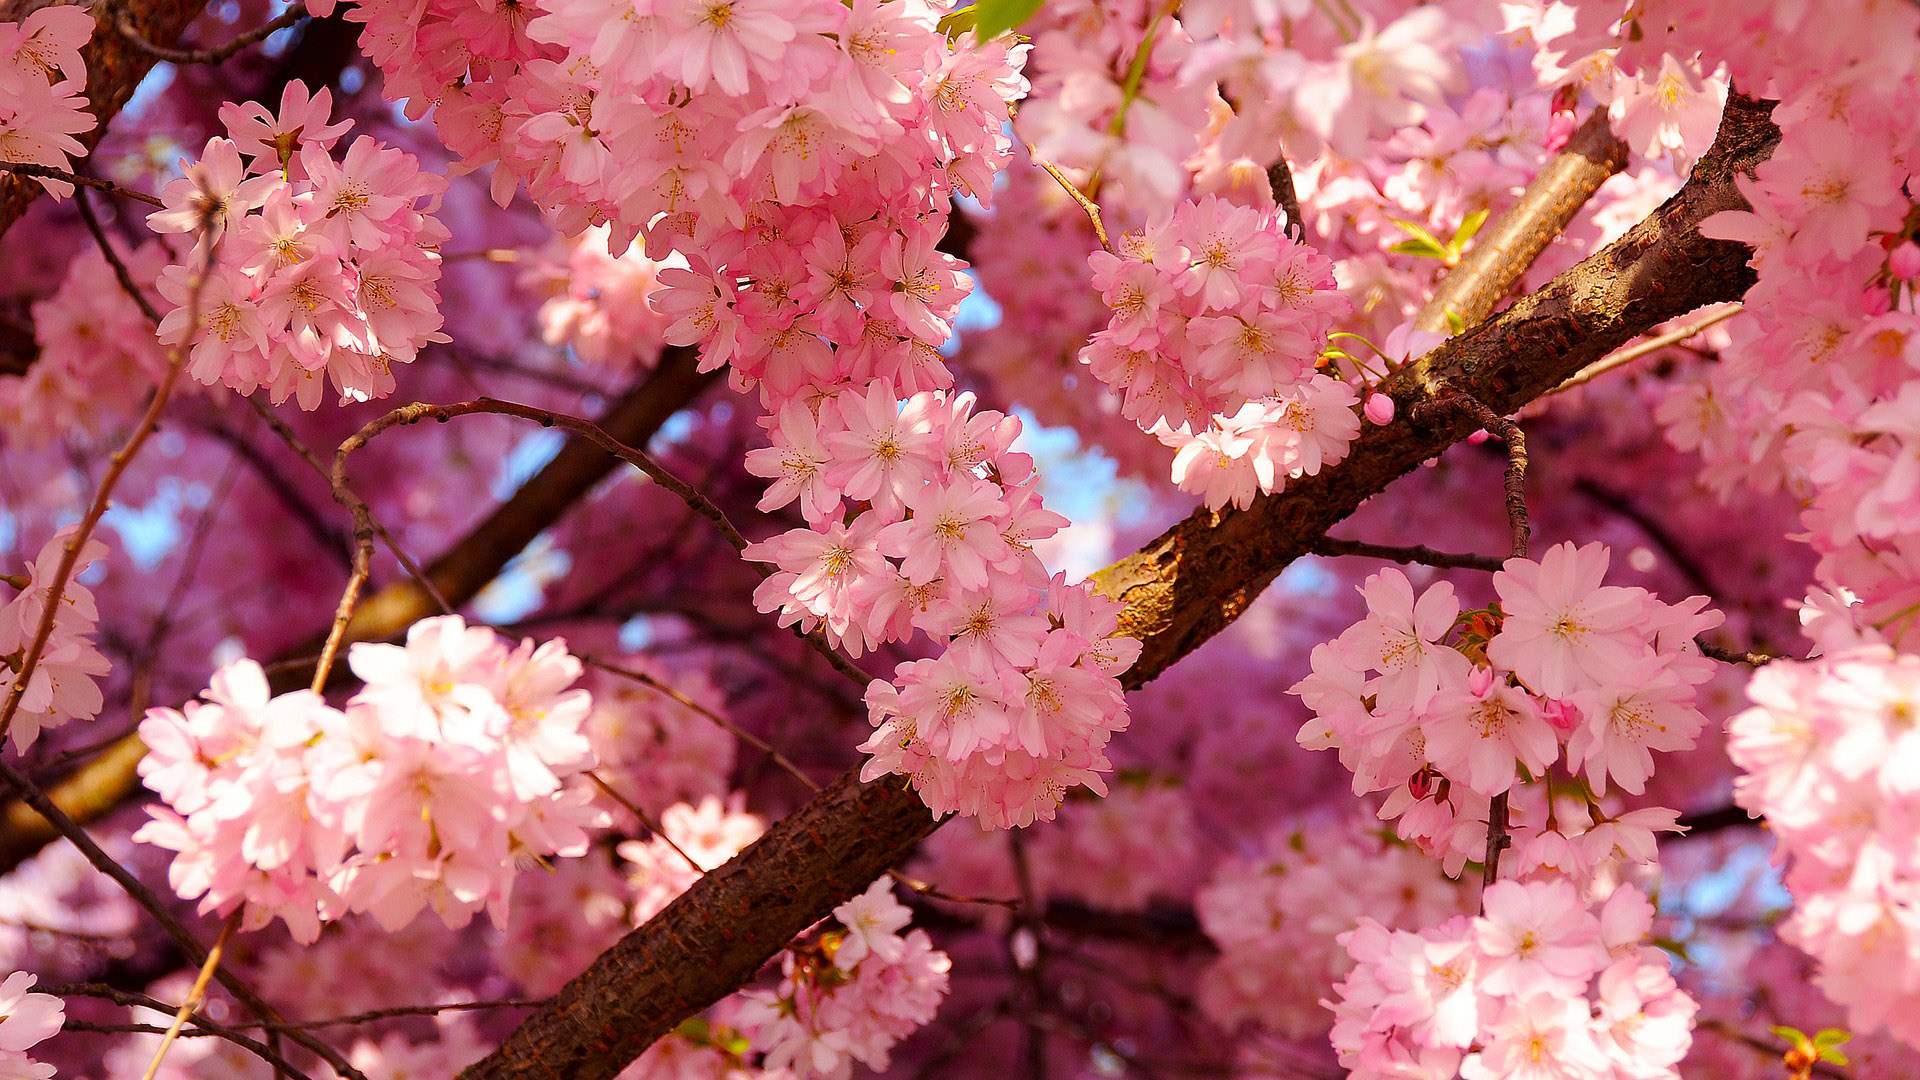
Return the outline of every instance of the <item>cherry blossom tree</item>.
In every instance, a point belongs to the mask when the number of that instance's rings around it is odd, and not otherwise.
[[[1920,1073],[1920,243],[1920,5],[1908,0],[976,0],[230,0],[0,0],[0,757],[0,1077],[844,1080],[858,1073],[918,1077],[1897,1078]]]

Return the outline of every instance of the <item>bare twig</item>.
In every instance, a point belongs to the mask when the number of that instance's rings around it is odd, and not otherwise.
[[[587,665],[639,683],[669,698],[684,707],[704,717],[746,744],[761,752],[810,791],[817,794],[821,786],[769,742],[741,727],[725,716],[703,705],[677,689],[645,672],[576,652],[577,657]]]
[[[161,315],[134,281],[129,269],[108,240],[91,205],[91,201],[83,188],[75,191],[75,202],[84,223],[101,253],[112,269],[122,289],[134,302],[150,322],[157,326],[161,321]]]
[[[1502,558],[1471,553],[1450,553],[1420,545],[1402,546],[1383,545],[1326,536],[1314,541],[1309,548],[1314,554],[1329,556],[1355,556],[1376,558],[1403,564],[1414,564],[1445,568],[1470,569],[1491,572],[1500,570],[1504,562]]]
[[[1028,145],[1031,160],[1050,175],[1059,185],[1081,208],[1087,216],[1102,248],[1110,253],[1113,249],[1108,234],[1104,227],[1102,215],[1099,206],[1076,186],[1057,166],[1039,157],[1035,147]]]
[[[227,945],[240,920],[242,909],[237,908],[226,921],[200,968],[186,998],[182,1001],[143,1073],[142,1080],[153,1080],[162,1064],[168,1051],[188,1021],[203,1005],[208,985],[221,962]]]
[[[41,789],[4,759],[0,759],[0,779],[12,785],[20,798],[72,844],[92,866],[113,880],[156,922],[190,960],[204,964],[209,952],[152,891],[109,855]],[[214,977],[244,1005],[267,1022],[281,1019],[276,1012],[252,989],[225,969],[215,968]],[[369,1080],[331,1046],[304,1033],[294,1032],[288,1036],[326,1060],[340,1075],[356,1080]]]
[[[1524,558],[1528,553],[1531,530],[1525,492],[1525,478],[1528,465],[1528,453],[1524,433],[1517,423],[1500,415],[1479,400],[1467,395],[1447,392],[1443,390],[1441,395],[1414,408],[1412,417],[1418,421],[1446,410],[1463,413],[1481,425],[1483,430],[1502,439],[1507,445],[1508,464],[1505,479],[1505,496],[1513,556]]]
[[[1702,637],[1695,637],[1695,643],[1703,655],[1718,661],[1755,667],[1759,667],[1783,658],[1778,654],[1759,650],[1739,650],[1726,648],[1713,643]]]
[[[288,1076],[311,1080],[310,1074],[291,1063],[272,1046],[253,1039],[235,1028],[212,1021],[201,1014],[192,1018],[190,1029],[181,1031],[181,1037],[218,1037],[248,1051],[275,1069],[277,1076]],[[62,997],[79,996],[107,1000],[126,1007],[144,1009],[163,1014],[174,1012],[175,1007],[146,995],[124,991],[100,982],[46,986],[44,992]],[[64,1029],[118,1033],[163,1034],[167,1029],[157,1025],[140,1023],[114,1024],[78,1022],[70,1018],[64,1023]]]
[[[352,496],[345,486],[346,457],[382,432],[428,419],[445,422],[456,417],[479,414],[507,415],[572,432],[636,468],[707,520],[739,552],[749,543],[715,503],[660,465],[644,451],[618,441],[592,420],[486,397],[443,405],[416,402],[396,409],[371,422],[339,445],[331,473],[337,498],[351,507]],[[321,655],[320,672],[330,668],[366,576],[359,565],[370,560],[372,524],[364,509],[356,512],[356,570],[343,597]],[[872,678],[837,652],[820,633],[802,633],[796,625],[793,631],[839,672],[864,689]],[[324,683],[323,674],[316,676],[316,686]]]
[[[1418,420],[1433,413],[1448,411],[1463,412],[1490,434],[1498,436],[1506,443],[1508,462],[1505,478],[1505,500],[1510,529],[1512,556],[1525,559],[1529,552],[1531,531],[1525,488],[1528,453],[1524,434],[1519,425],[1470,395],[1446,393],[1414,409],[1414,418]],[[1488,832],[1483,864],[1483,891],[1497,882],[1501,853],[1512,844],[1508,829],[1509,794],[1504,791],[1491,799],[1488,814]]]
[[[1581,370],[1549,393],[1559,393],[1580,385],[1643,357],[1686,340],[1742,312],[1743,306],[1739,303],[1731,303],[1674,329],[1624,348]]]
[[[156,427],[182,372],[191,344],[189,334],[169,350],[168,366],[145,411],[125,443],[114,452],[85,514],[62,548],[61,557],[49,583],[40,620],[20,662],[0,713],[0,737],[8,731],[50,639],[80,553],[108,508],[115,487]],[[200,264],[190,274],[186,305],[186,326],[190,329],[198,325],[202,293],[218,246],[209,242]],[[204,237],[208,230],[204,221],[198,233]]]
[[[596,787],[631,813],[651,832],[660,838],[694,870],[697,875],[704,875],[708,870],[696,860],[677,843],[657,820],[640,806],[619,792],[595,770],[589,768],[584,774]]]
[[[304,4],[297,4],[286,12],[255,29],[242,34],[220,46],[201,49],[177,49],[164,47],[151,42],[141,35],[127,14],[121,13],[114,24],[118,32],[138,49],[156,58],[177,64],[217,64],[285,29],[293,27],[308,15]]]
[[[162,200],[149,194],[130,189],[103,179],[81,175],[47,166],[32,163],[12,162],[0,162],[0,172],[10,172],[30,177],[60,180],[81,187],[92,188],[158,207],[164,207]]]

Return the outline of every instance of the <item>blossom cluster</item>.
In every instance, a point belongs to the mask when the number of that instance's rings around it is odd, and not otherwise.
[[[1642,588],[1603,585],[1611,556],[1597,541],[1576,549],[1570,542],[1554,546],[1539,560],[1512,558],[1492,577],[1499,604],[1462,615],[1453,586],[1442,580],[1418,595],[1398,569],[1382,570],[1361,585],[1368,616],[1311,654],[1313,673],[1292,688],[1316,715],[1298,737],[1310,749],[1334,748],[1354,777],[1354,793],[1389,791],[1381,816],[1401,818],[1401,835],[1434,844],[1454,869],[1480,852],[1488,801],[1546,773],[1564,757],[1567,773],[1583,775],[1594,794],[1605,795],[1609,784],[1639,795],[1653,769],[1652,752],[1691,748],[1705,722],[1696,704],[1697,687],[1713,675],[1714,663],[1699,653],[1693,639],[1722,620],[1702,596],[1669,605]]]
[[[973,394],[922,391],[901,402],[886,381],[876,380],[861,391],[845,390],[811,408],[798,401],[780,411],[772,447],[749,453],[748,471],[775,479],[759,506],[770,511],[797,499],[810,523],[748,548],[746,555],[778,567],[756,592],[756,604],[809,631],[817,626],[854,655],[920,630],[947,646],[940,657],[900,663],[893,681],[875,680],[866,694],[875,734],[861,749],[872,754],[862,774],[906,773],[936,815],[956,810],[1002,826],[1050,818],[1067,788],[1100,784],[1097,774],[1108,767],[1102,748],[1127,716],[1117,677],[1138,654],[1138,641],[1116,636],[1118,604],[1047,574],[1032,547],[1066,522],[1041,504],[1030,456],[1012,449],[1020,422],[993,410],[975,411]],[[841,509],[847,499],[863,505],[849,517]]]
[[[0,428],[8,445],[38,447],[75,431],[98,435],[112,420],[136,413],[146,393],[165,373],[166,359],[143,312],[116,280],[116,272],[97,248],[89,247],[74,255],[56,292],[32,304],[33,332],[40,353],[22,376],[0,378]],[[117,254],[137,288],[150,289],[169,258],[158,243],[147,243]]]
[[[108,553],[105,543],[91,537],[77,550],[67,582],[61,593],[50,632],[7,731],[16,750],[28,748],[43,730],[59,727],[74,719],[93,719],[105,703],[98,680],[112,669],[93,641],[101,616],[92,592],[76,579],[81,573]],[[61,528],[41,549],[26,575],[27,584],[0,609],[0,671],[8,672],[5,682],[11,684],[36,636],[47,611],[53,581],[68,546],[77,539],[78,525]]]
[[[1172,479],[1183,489],[1203,493],[1210,508],[1249,505],[1256,490],[1270,493],[1343,458],[1360,429],[1353,387],[1316,369],[1333,322],[1350,306],[1336,286],[1330,261],[1285,234],[1285,211],[1258,211],[1211,195],[1179,206],[1121,239],[1119,253],[1096,251],[1089,258],[1095,284],[1112,313],[1107,327],[1093,335],[1078,357],[1097,378],[1121,394],[1121,412],[1176,450]]]
[[[541,307],[538,316],[543,340],[549,345],[562,346],[583,361],[617,370],[630,370],[650,365],[664,344],[667,321],[649,302],[664,267],[685,267],[685,260],[676,255],[655,262],[637,245],[617,255],[610,253],[611,231],[602,225],[589,228],[573,239],[557,238],[549,244],[545,256],[522,280],[551,295]]]
[[[192,252],[162,271],[156,284],[166,310],[158,335],[164,344],[190,347],[186,371],[204,385],[223,384],[245,395],[265,386],[276,404],[293,395],[304,409],[317,408],[329,379],[343,401],[364,401],[393,391],[392,363],[411,363],[425,344],[447,340],[439,331],[440,247],[449,234],[434,215],[446,179],[422,170],[416,157],[365,134],[356,138],[337,161],[333,152],[353,122],[331,123],[331,91],[309,95],[303,82],[289,82],[276,114],[259,103],[225,104],[219,112],[228,134],[209,139],[197,160],[162,192],[164,206],[147,219],[154,231],[194,236]]]
[[[725,695],[700,669],[677,665],[672,668],[644,655],[621,657],[618,667],[651,677],[664,690],[598,668],[588,672],[585,683],[595,705],[585,728],[596,759],[596,772],[644,810],[658,816],[677,803],[696,804],[726,794],[737,751],[735,735],[686,702],[717,716],[725,716]],[[631,814],[609,801],[607,807],[619,822]]]
[[[749,471],[776,480],[760,508],[771,512],[797,499],[808,524],[749,550],[777,567],[756,602],[859,653],[918,630],[963,644],[939,659],[905,665],[869,693],[875,735],[867,774],[907,772],[937,813],[960,809],[1006,825],[1050,815],[1065,791],[1107,767],[1101,747],[1125,719],[1117,682],[1130,648],[1109,642],[1116,625],[1110,606],[1048,578],[1030,549],[1063,522],[1040,507],[1030,459],[1008,450],[1019,423],[955,393],[940,352],[971,283],[961,261],[937,248],[956,192],[990,200],[993,174],[1009,156],[1008,104],[1024,91],[1024,45],[943,34],[941,5],[817,0],[782,6],[747,0],[676,12],[572,1],[550,3],[525,22],[456,5],[357,5],[389,94],[436,106],[440,131],[468,167],[492,162],[497,198],[524,182],[568,234],[602,222],[615,251],[639,236],[647,263],[618,281],[647,295],[672,345],[699,345],[702,371],[726,367],[736,389],[759,389],[775,445],[750,457]],[[597,320],[614,318],[615,299],[591,294],[550,308],[550,336],[599,353]],[[846,501],[868,504],[847,521],[835,515]],[[457,53],[435,45],[458,36],[467,46]],[[644,338],[661,324],[636,319]]]
[[[354,4],[345,17],[365,25],[361,45],[383,73],[383,91],[417,118],[434,108],[437,127],[465,171],[491,166],[493,195],[504,206],[521,183],[570,236],[597,222],[612,222],[618,247],[645,233],[656,257],[669,245],[693,254],[712,236],[743,230],[765,201],[791,208],[860,189],[866,202],[881,190],[920,207],[952,185],[986,198],[992,173],[1012,145],[1001,129],[1006,101],[1026,88],[1017,74],[1023,47],[949,39],[937,26],[947,4],[809,2],[783,5],[755,0],[673,9],[602,0],[550,0],[531,9],[475,7],[447,0],[419,3]],[[310,12],[329,14],[334,0],[309,0]]]
[[[589,847],[587,830],[607,823],[582,773],[595,763],[583,726],[592,707],[588,693],[572,688],[582,666],[559,642],[508,644],[490,629],[469,626],[457,615],[419,621],[409,629],[406,645],[354,644],[348,662],[365,685],[340,711],[310,690],[273,696],[260,665],[241,659],[216,672],[203,702],[150,710],[139,731],[149,751],[138,768],[148,787],[165,800],[135,838],[175,852],[169,879],[181,897],[200,898],[202,911],[228,912],[243,904],[251,929],[279,916],[297,940],[312,942],[323,924],[350,912],[367,912],[389,930],[398,930],[429,906],[451,926],[463,926],[484,907],[497,923],[504,921],[517,868],[552,855],[581,856]]]
[[[946,993],[951,964],[947,954],[935,948],[924,929],[901,933],[912,913],[891,895],[892,880],[882,877],[860,895],[833,909],[841,928],[828,931],[815,948],[796,947],[783,955],[781,984],[770,990],[749,990],[740,995],[737,1022],[756,1050],[764,1052],[763,1068],[774,1074],[786,1069],[799,1080],[848,1080],[855,1061],[879,1073],[887,1069],[893,1045],[932,1019]]]
[[[643,925],[707,872],[719,867],[760,837],[767,827],[761,817],[744,811],[738,795],[725,801],[709,795],[696,806],[683,803],[667,808],[659,818],[662,831],[644,840],[623,841],[616,852],[626,864],[627,879],[632,890],[631,924]]]
[[[1338,939],[1366,917],[1389,930],[1419,930],[1471,910],[1471,890],[1443,876],[1429,858],[1360,821],[1313,821],[1273,831],[1257,857],[1225,860],[1194,899],[1202,930],[1220,949],[1199,982],[1199,1004],[1207,1016],[1228,1031],[1245,1021],[1295,1040],[1323,1034],[1328,1020],[1323,1002],[1353,965]]]
[[[1752,814],[1765,816],[1794,899],[1794,911],[1779,928],[1781,938],[1821,962],[1814,982],[1830,999],[1847,1008],[1850,1027],[1865,1032],[1884,1026],[1904,1042],[1920,1044],[1920,920],[1920,866],[1909,825],[1920,806],[1920,735],[1913,719],[1920,714],[1920,658],[1876,643],[1832,653],[1812,662],[1776,661],[1756,672],[1747,690],[1754,705],[1728,722],[1729,754],[1745,774],[1735,782],[1735,800]]]
[[[1019,839],[1025,865],[1024,876],[1015,865],[1010,836],[980,821],[945,826],[921,845],[912,873],[940,884],[943,891],[971,896],[1012,897],[1030,890],[1036,898],[1070,900],[1108,912],[1146,912],[1158,903],[1176,902],[1191,895],[1200,878],[1201,853],[1205,847],[1188,790],[1168,777],[1122,768],[1103,797],[1077,792],[1063,803],[1053,821],[1023,833]]]
[[[69,172],[71,156],[84,156],[88,150],[75,136],[91,131],[97,122],[88,110],[85,89],[87,73],[80,51],[96,28],[93,15],[84,6],[44,6],[18,22],[0,22],[0,162],[28,163]],[[35,178],[56,197],[71,194],[74,185],[54,178]]]
[[[30,992],[37,979],[30,973],[15,971],[0,983],[0,1075],[19,1080],[50,1080],[55,1074],[54,1066],[35,1062],[25,1052],[59,1031],[64,1023],[64,1005],[57,996]]]
[[[1423,931],[1393,930],[1366,916],[1340,939],[1356,966],[1338,988],[1332,1040],[1343,1064],[1357,1080],[1415,1075],[1483,1080],[1529,1077],[1589,1080],[1656,1080],[1679,1077],[1675,1068],[1690,1046],[1695,1001],[1675,984],[1662,951],[1644,944],[1654,913],[1645,896],[1629,885],[1616,889],[1596,913],[1567,882],[1501,882],[1485,891],[1482,915],[1455,917]]]

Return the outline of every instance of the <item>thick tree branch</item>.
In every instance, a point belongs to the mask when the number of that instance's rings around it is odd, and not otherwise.
[[[1447,334],[1450,313],[1470,328],[1485,319],[1545,246],[1557,237],[1602,184],[1626,165],[1628,149],[1610,130],[1606,109],[1596,109],[1557,155],[1540,171],[1516,203],[1484,228],[1461,260],[1439,285],[1416,319],[1417,330]]]
[[[81,53],[87,72],[88,109],[97,122],[93,130],[78,137],[90,153],[110,124],[159,58],[110,26],[101,23]],[[158,46],[169,47],[177,43],[184,29],[205,11],[205,0],[131,0],[117,10],[124,12],[124,23],[138,38]],[[16,222],[43,188],[28,177],[10,174],[0,175],[0,235]],[[0,0],[0,22],[16,22],[42,7],[53,6],[63,0]]]
[[[742,985],[788,941],[880,875],[938,824],[897,776],[864,785],[848,773],[608,951],[516,1030],[495,1053],[461,1073],[463,1080],[606,1080],[678,1023]],[[1559,385],[1577,371],[1656,324],[1710,303],[1738,300],[1754,281],[1745,246],[1701,237],[1696,225],[1711,213],[1745,206],[1732,177],[1766,159],[1778,140],[1770,103],[1731,97],[1718,140],[1680,192],[1631,232],[1480,328],[1453,339],[1385,384],[1404,417],[1442,383],[1504,415]],[[1123,682],[1136,688],[1199,646],[1244,611],[1275,575],[1369,497],[1480,427],[1471,417],[1457,415],[1430,426],[1402,423],[1367,429],[1345,462],[1243,511],[1197,512],[1140,551],[1094,576],[1097,587],[1126,603],[1121,630],[1143,640],[1142,657]]]
[[[427,569],[427,578],[455,606],[470,600],[516,555],[619,464],[618,459],[584,439],[569,439],[552,461]],[[691,402],[714,380],[711,375],[697,373],[691,350],[668,349],[655,370],[612,406],[599,426],[625,443],[643,445],[667,418]],[[136,735],[127,737],[47,791],[53,802],[82,824],[94,821],[137,797],[141,789],[136,767],[145,752]],[[428,590],[410,577],[386,587],[359,604],[344,634],[347,641],[381,640],[399,634],[411,623],[440,611]],[[29,806],[15,801],[0,811],[0,874],[11,870],[59,834]],[[271,676],[276,693],[301,688],[312,675],[313,664],[306,662],[278,666]],[[301,657],[317,654],[323,635],[317,635],[311,644],[293,652]]]

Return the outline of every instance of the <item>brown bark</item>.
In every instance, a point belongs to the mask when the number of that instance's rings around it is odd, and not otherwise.
[[[1416,319],[1417,330],[1448,334],[1450,312],[1469,328],[1484,320],[1539,254],[1559,234],[1604,182],[1625,167],[1629,149],[1610,130],[1606,108],[1597,108],[1531,182],[1517,202],[1483,229],[1455,268],[1441,282]]]
[[[183,31],[205,10],[205,0],[139,0],[110,7],[104,0],[84,5],[94,10],[97,27],[81,53],[86,67],[89,110],[97,121],[93,130],[78,137],[91,153],[112,121],[157,60],[120,33],[108,21],[118,12],[125,12],[133,27],[145,40],[164,47],[176,46]],[[0,173],[0,235],[14,224],[43,189],[36,180]],[[0,22],[16,22],[37,10],[64,0],[0,0]]]
[[[582,438],[571,438],[545,467],[447,552],[428,566],[426,573],[449,603],[458,606],[470,600],[520,551],[613,470],[619,461]],[[657,368],[616,402],[601,421],[602,428],[628,445],[643,446],[667,418],[694,400],[715,376],[697,373],[692,350],[668,349]],[[129,735],[47,791],[67,814],[85,825],[136,799],[142,790],[136,769],[145,751],[137,736]],[[381,640],[398,634],[416,620],[439,613],[438,606],[420,584],[409,578],[394,583],[361,602],[347,630],[347,641]],[[0,810],[0,873],[8,872],[58,836],[50,824],[24,803],[14,802]],[[310,663],[277,669],[272,680],[276,693],[304,687],[312,676]],[[320,636],[296,654],[310,656],[318,652]]]
[[[644,926],[630,933],[515,1030],[499,1049],[461,1074],[462,1080],[605,1080],[685,1019],[744,984],[791,939],[876,878],[937,825],[919,799],[895,777],[864,785],[849,773],[779,823],[732,861],[702,879]],[[1768,102],[1732,97],[1718,138],[1681,191],[1631,232],[1478,329],[1451,340],[1388,383],[1402,417],[1443,388],[1468,394],[1506,415],[1653,325],[1707,304],[1739,299],[1754,281],[1743,245],[1701,237],[1696,225],[1710,213],[1746,206],[1731,178],[1765,160],[1779,139]],[[1428,427],[1404,421],[1365,432],[1345,462],[1243,511],[1197,512],[1140,551],[1094,576],[1101,590],[1127,602],[1121,630],[1143,640],[1143,656],[1123,682],[1136,688],[1203,643],[1241,613],[1278,572],[1366,499],[1478,427],[1456,411]]]

